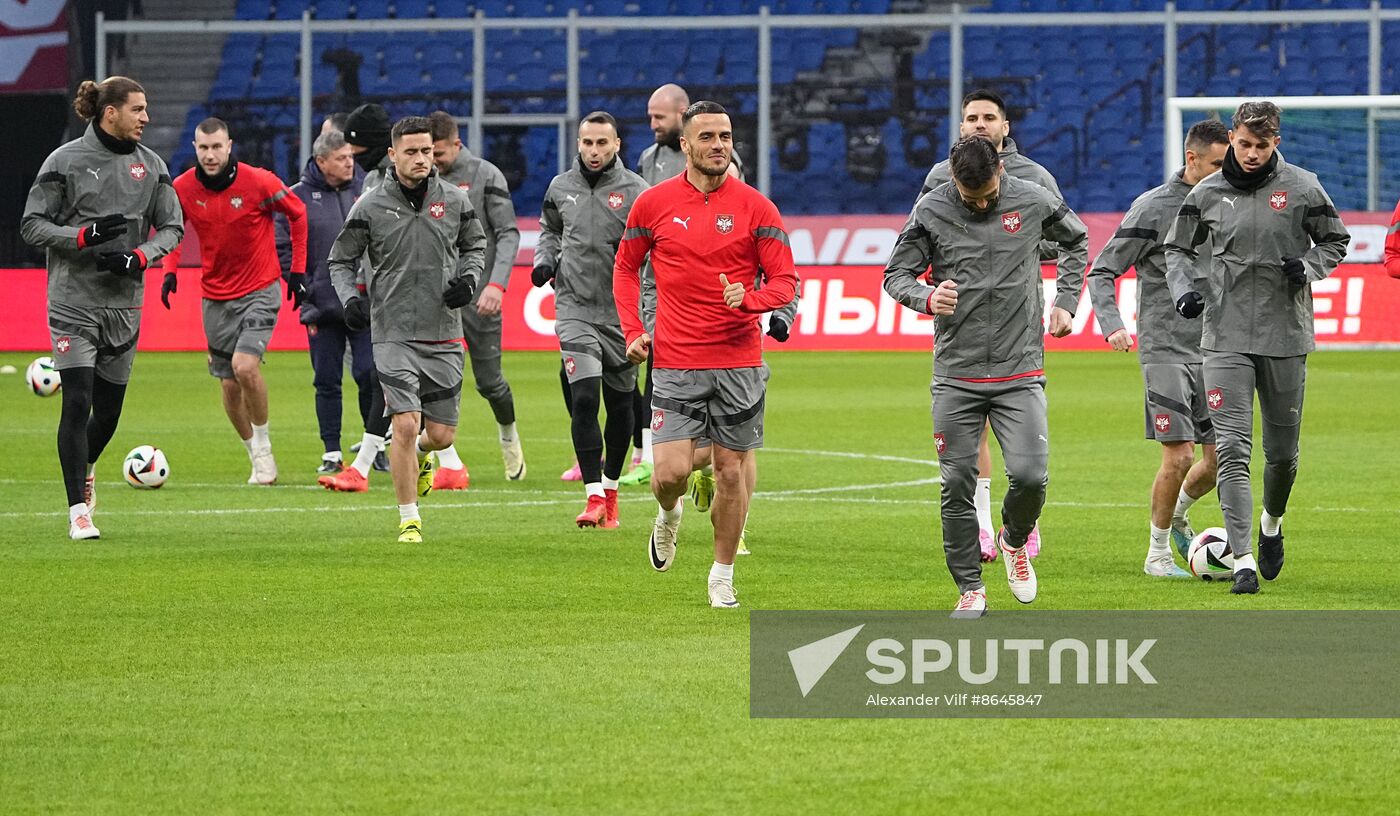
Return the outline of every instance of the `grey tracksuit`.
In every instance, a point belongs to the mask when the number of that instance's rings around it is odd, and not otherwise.
[[[45,159],[30,190],[21,222],[21,235],[28,245],[47,250],[48,302],[67,306],[141,309],[144,290],[143,279],[97,271],[95,264],[98,253],[136,249],[145,257],[147,270],[156,266],[159,260],[175,248],[183,238],[183,213],[164,161],[153,151],[139,143],[131,154],[116,154],[103,145],[90,124],[84,135],[57,148]],[[126,236],[82,250],[76,244],[81,228],[114,211],[127,217]]]
[[[1059,273],[1054,305],[1072,312],[1076,308],[1087,259],[1087,233],[1082,221],[1047,188],[1002,174],[999,203],[991,214],[975,214],[967,209],[953,184],[943,184],[920,199],[898,240],[885,271],[884,288],[898,303],[928,315],[933,288],[917,280],[932,265],[935,282],[951,280],[957,283],[958,303],[954,314],[935,318],[933,409],[941,477],[942,523],[946,561],[960,592],[981,587],[978,532],[974,503],[978,447],[982,426],[989,419],[1004,452],[1010,485],[1001,515],[1011,546],[1023,546],[1043,507],[1048,476],[1048,443],[1043,374],[1043,300],[1038,248],[1043,238],[1057,243]]]
[[[486,277],[478,288],[472,303],[460,310],[477,392],[491,404],[497,423],[508,424],[515,421],[513,395],[501,368],[502,314],[484,316],[477,313],[476,303],[485,287],[493,284],[503,291],[508,287],[520,240],[513,203],[502,172],[493,164],[462,148],[452,166],[442,176],[443,180],[466,191],[482,223],[487,242],[485,260]]]
[[[1257,389],[1264,426],[1263,440],[1265,453],[1264,508],[1273,516],[1283,515],[1296,473],[1307,355],[1314,347],[1311,288],[1294,286],[1281,271],[1284,258],[1302,258],[1309,283],[1327,278],[1344,256],[1350,238],[1330,199],[1314,174],[1284,162],[1281,156],[1272,175],[1252,191],[1238,189],[1220,172],[1200,182],[1187,196],[1166,240],[1167,278],[1174,300],[1192,289],[1198,247],[1210,241],[1209,288],[1203,322],[1204,376],[1215,431],[1219,463],[1218,490],[1232,549],[1237,556],[1251,552],[1252,498],[1249,476],[1254,394]]]
[[[456,310],[446,307],[442,294],[452,280],[464,275],[478,282],[482,279],[486,239],[479,220],[466,192],[432,174],[422,183],[429,185],[420,211],[410,204],[391,170],[383,184],[363,194],[351,210],[347,222],[331,249],[329,266],[332,282],[343,306],[358,294],[355,284],[360,258],[368,251],[369,266],[365,273],[373,341],[445,341],[461,337],[461,320]]]
[[[1020,153],[1014,139],[1005,137],[1000,155],[1007,175],[1026,181],[1033,182],[1051,191],[1058,199],[1063,200],[1063,196],[1052,174],[1042,166]],[[950,161],[945,159],[934,165],[927,175],[920,193],[921,197],[937,187],[952,181]],[[1049,241],[1041,243],[1040,254],[1041,260],[1052,260],[1056,259],[1054,242]]]
[[[548,187],[542,208],[540,236],[535,255],[535,266],[553,266],[557,318],[620,328],[612,289],[613,269],[616,252],[630,210],[647,184],[640,176],[624,168],[619,160],[591,188],[576,159],[570,170],[554,178]]]

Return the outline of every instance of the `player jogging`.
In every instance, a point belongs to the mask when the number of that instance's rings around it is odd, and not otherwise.
[[[934,433],[941,478],[941,518],[946,562],[961,595],[952,616],[975,617],[984,614],[987,606],[979,559],[978,524],[974,505],[979,439],[988,420],[1002,449],[1009,483],[997,538],[1012,595],[1023,604],[1035,600],[1038,584],[1026,545],[1045,501],[1049,447],[1044,386],[1040,244],[1044,238],[1058,243],[1058,270],[1055,301],[1049,317],[1049,332],[1057,338],[1069,334],[1087,260],[1087,233],[1081,220],[1047,188],[1009,176],[991,140],[975,136],[961,138],[949,152],[953,181],[923,195],[897,241],[885,273],[884,288],[896,301],[918,312],[935,315],[934,374],[932,384]],[[936,289],[918,281],[931,266]]]
[[[1384,267],[1389,275],[1394,278],[1400,278],[1400,203],[1397,203],[1389,228],[1384,250]]]
[[[557,315],[555,327],[571,399],[571,436],[587,495],[585,510],[574,519],[579,527],[618,527],[617,483],[625,463],[632,430],[633,397],[638,369],[629,359],[613,296],[613,263],[627,218],[647,184],[618,161],[619,142],[615,118],[605,112],[589,113],[579,124],[575,165],[551,181],[542,206],[540,238],[536,249],[532,281],[537,287],[553,280]],[[599,431],[599,387],[607,414],[605,427]]]
[[[1234,561],[1233,594],[1258,593],[1258,575],[1272,581],[1280,572],[1284,559],[1282,520],[1296,475],[1308,352],[1315,348],[1311,283],[1328,277],[1345,255],[1350,236],[1316,175],[1285,162],[1279,152],[1280,109],[1269,101],[1242,103],[1233,116],[1230,145],[1220,174],[1205,179],[1188,194],[1166,240],[1167,277],[1179,314],[1193,320],[1203,316],[1204,383],[1217,443],[1219,497]],[[1259,400],[1266,463],[1257,570],[1251,538],[1252,493],[1249,474],[1255,393]],[[1194,279],[1199,246],[1210,243],[1208,300]]]
[[[290,227],[291,257],[286,296],[298,310],[307,296],[306,271],[307,222],[305,205],[273,173],[231,159],[232,141],[225,121],[209,117],[197,125],[193,139],[198,164],[173,181],[187,221],[200,236],[203,292],[202,316],[207,343],[209,373],[220,380],[223,408],[246,449],[252,466],[248,484],[275,484],[278,475],[269,434],[268,391],[259,369],[278,316],[281,298],[281,268],[276,249],[274,215],[285,214]],[[169,296],[177,292],[180,251],[178,247],[163,259],[162,304],[169,310]]]
[[[58,455],[69,506],[70,538],[78,540],[101,537],[91,518],[96,505],[94,467],[116,430],[136,350],[143,300],[144,270],[178,245],[183,235],[183,218],[164,160],[140,142],[149,120],[144,88],[132,79],[115,75],[99,83],[82,81],[72,104],[78,116],[89,124],[82,136],[57,148],[44,161],[30,190],[21,222],[21,236],[29,245],[46,250],[48,317],[55,365],[62,375],[62,406],[57,435]]]
[[[1161,462],[1152,487],[1150,510],[1150,541],[1143,572],[1154,577],[1191,577],[1173,560],[1172,543],[1184,558],[1194,534],[1186,514],[1193,503],[1214,488],[1216,472],[1214,434],[1203,388],[1199,324],[1179,318],[1167,284],[1163,242],[1190,188],[1220,169],[1228,144],[1228,129],[1217,120],[1204,120],[1190,127],[1185,142],[1186,165],[1165,183],[1139,196],[1090,268],[1088,284],[1095,314],[1108,344],[1116,351],[1130,351],[1133,345],[1116,305],[1115,281],[1131,267],[1136,268],[1138,345],[1145,388],[1146,437],[1161,443]],[[1208,278],[1209,253],[1198,258],[1195,279]],[[1194,444],[1202,445],[1203,459],[1194,463]]]
[[[400,514],[399,542],[422,542],[422,524],[415,495],[424,496],[432,490],[432,452],[453,443],[458,416],[464,361],[459,310],[469,303],[484,266],[485,236],[467,193],[437,177],[433,169],[431,127],[427,117],[407,117],[393,125],[388,156],[392,164],[383,183],[359,197],[331,250],[329,269],[349,329],[371,328],[375,363],[396,440],[390,455],[391,471]],[[365,292],[355,285],[360,259],[368,251],[369,259]]]
[[[745,472],[754,450],[762,446],[767,369],[762,360],[762,332],[758,316],[790,302],[796,293],[797,278],[786,231],[775,205],[755,189],[732,179],[726,173],[732,154],[732,123],[723,106],[703,100],[688,107],[683,117],[682,147],[688,159],[685,172],[646,191],[632,210],[617,258],[614,286],[617,313],[628,341],[628,358],[638,363],[655,354],[652,414],[655,466],[651,486],[660,506],[648,546],[650,564],[658,571],[668,570],[674,561],[684,493],[698,437],[711,439],[716,489],[711,511],[714,534],[714,559],[707,583],[711,607],[732,608],[739,606],[733,580],[733,563],[749,500]],[[645,330],[638,313],[641,267],[649,251],[656,281],[657,310],[654,334]],[[760,270],[767,283],[758,290]]]

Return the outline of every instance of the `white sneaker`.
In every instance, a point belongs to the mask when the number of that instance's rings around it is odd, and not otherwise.
[[[1181,578],[1190,578],[1191,574],[1182,569],[1176,564],[1172,555],[1168,553],[1160,556],[1146,558],[1143,569],[1145,574],[1154,577]]]
[[[954,619],[974,619],[985,615],[987,608],[986,601],[985,588],[970,590],[961,594],[958,602],[950,616]]]
[[[247,484],[264,485],[271,485],[276,483],[278,473],[271,447],[255,450],[252,459],[252,471]]]
[[[505,475],[508,480],[515,481],[522,480],[526,474],[526,465],[518,436],[510,441],[500,441],[501,449],[503,458]]]
[[[675,558],[679,524],[679,519],[673,523],[669,523],[665,520],[664,512],[659,509],[649,542],[649,559],[653,569],[659,572],[663,572],[669,569]]]
[[[84,514],[79,516],[71,521],[69,535],[71,540],[91,540],[100,538],[100,532],[93,524],[89,514]]]
[[[84,501],[87,507],[89,518],[95,514],[95,508],[96,504],[95,497],[95,479],[92,475],[85,478],[84,493]]]
[[[1186,516],[1173,516],[1170,525],[1170,538],[1172,544],[1180,555],[1185,559],[1188,555],[1190,542],[1195,538],[1195,532]]]
[[[1024,546],[1014,549],[1008,546],[1005,527],[998,532],[997,543],[1006,568],[1008,584],[1013,595],[1020,603],[1027,604],[1033,602],[1037,596],[1038,587],[1036,575],[1032,565],[1028,547]]]
[[[739,608],[736,591],[732,583],[720,580],[710,580],[708,586],[708,594],[711,607],[716,608]]]

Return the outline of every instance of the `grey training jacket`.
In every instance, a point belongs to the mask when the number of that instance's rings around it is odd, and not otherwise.
[[[178,246],[184,235],[183,212],[164,161],[155,152],[139,143],[131,154],[113,153],[101,142],[90,124],[83,136],[59,147],[45,159],[29,192],[21,223],[21,235],[28,245],[47,250],[48,302],[76,306],[126,308],[141,308],[143,300],[143,279],[96,270],[98,253],[136,249],[145,256],[147,270],[157,267],[159,260]],[[78,249],[77,238],[81,230],[99,217],[118,212],[127,218],[126,235],[86,249]]]
[[[1178,170],[1168,182],[1144,193],[1135,200],[1115,233],[1092,264],[1087,279],[1092,305],[1105,338],[1125,327],[1116,302],[1115,281],[1131,267],[1136,267],[1137,289],[1137,332],[1140,360],[1144,363],[1201,363],[1201,323],[1179,317],[1166,278],[1166,260],[1163,248],[1167,233],[1192,186],[1183,181],[1183,171]],[[1199,255],[1193,271],[1195,289],[1207,295],[1209,252]]]
[[[462,148],[452,166],[442,176],[443,180],[466,191],[481,221],[487,240],[485,267],[490,276],[478,286],[478,295],[488,282],[506,290],[508,286],[513,265],[519,249],[520,238],[512,199],[503,174],[494,164]]]
[[[415,210],[404,194],[392,169],[381,186],[363,193],[350,212],[345,225],[332,247],[329,262],[331,279],[342,305],[359,294],[355,284],[360,258],[368,251],[369,264],[365,272],[371,317],[372,341],[443,341],[462,337],[460,313],[444,304],[443,294],[450,282],[463,274],[478,282],[482,279],[486,238],[466,192],[439,179],[434,171],[424,182],[428,187],[421,210]]]
[[[1043,238],[1056,242],[1059,250],[1055,306],[1075,312],[1087,262],[1087,231],[1079,217],[1045,187],[1002,174],[996,212],[975,214],[964,205],[954,184],[943,184],[920,199],[899,237],[884,274],[884,290],[904,306],[929,315],[933,288],[917,280],[932,265],[934,283],[951,280],[957,283],[958,303],[954,314],[935,316],[934,377],[974,379],[1009,377],[1043,369],[1043,299],[1038,246]]]
[[[1306,354],[1315,348],[1311,287],[1293,285],[1282,272],[1283,258],[1303,258],[1308,283],[1327,278],[1345,255],[1350,237],[1332,202],[1314,174],[1284,162],[1281,154],[1274,175],[1251,193],[1232,187],[1221,172],[1212,175],[1190,190],[1166,238],[1167,279],[1174,301],[1193,288],[1198,248],[1209,241],[1211,297],[1207,298],[1203,319],[1203,349],[1283,357]]]
[[[540,236],[535,255],[535,266],[553,266],[556,271],[553,283],[556,300],[556,314],[559,319],[575,319],[601,325],[619,325],[612,285],[615,256],[630,210],[647,184],[640,176],[624,168],[620,160],[602,174],[595,187],[590,187],[576,159],[570,170],[554,178],[548,187],[542,208]]]

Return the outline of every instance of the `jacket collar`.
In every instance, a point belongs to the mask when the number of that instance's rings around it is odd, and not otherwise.
[[[99,125],[95,121],[90,123],[82,138],[85,144],[90,147],[110,153],[121,155],[129,155],[134,153],[139,143],[118,139],[103,131],[99,136]]]

